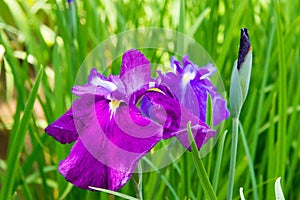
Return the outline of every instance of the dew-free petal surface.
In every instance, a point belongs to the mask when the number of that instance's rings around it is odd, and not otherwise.
[[[78,135],[77,130],[74,123],[72,109],[69,109],[68,111],[55,121],[46,127],[45,132],[49,134],[51,136],[58,141],[63,144],[67,143],[71,143],[75,141],[77,139]]]
[[[109,101],[93,95],[90,95],[79,98],[77,106],[72,105],[74,110],[75,123],[83,124],[80,129],[79,134],[80,138],[72,149],[70,155],[60,163],[59,168],[60,173],[70,182],[76,186],[87,190],[89,186],[98,187],[114,190],[117,190],[125,184],[130,178],[142,156],[149,152],[154,145],[161,140],[163,128],[145,117],[134,109],[130,109],[127,105],[123,104],[118,107],[114,115],[111,117]],[[76,112],[76,108],[80,105],[80,110],[85,110],[85,112]]]

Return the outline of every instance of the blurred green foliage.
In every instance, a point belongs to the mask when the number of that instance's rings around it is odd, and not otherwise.
[[[43,132],[47,124],[53,121],[68,109],[72,103],[71,91],[77,71],[84,59],[93,48],[111,35],[141,27],[159,27],[177,30],[191,37],[205,48],[214,61],[220,72],[228,92],[233,63],[237,58],[240,29],[244,27],[248,28],[253,51],[253,68],[249,92],[240,119],[246,142],[240,142],[238,151],[234,193],[234,198],[239,199],[238,187],[243,187],[246,199],[253,199],[248,159],[252,160],[260,199],[274,199],[274,184],[277,177],[282,177],[281,182],[286,199],[300,199],[300,193],[300,145],[300,84],[299,80],[300,70],[300,1],[249,0],[245,1],[224,0],[216,1],[172,1],[168,0],[160,1],[98,1],[90,0],[73,2],[69,5],[66,1],[43,0],[34,1],[0,0],[0,7],[0,138],[1,147],[5,147],[9,143],[9,148],[1,148],[0,159],[0,184],[2,189],[8,167],[7,158],[15,153],[16,146],[11,146],[15,136],[22,133],[18,128],[23,121],[25,107],[35,99],[32,115],[27,118],[28,124],[24,141],[18,141],[25,144],[21,152],[19,162],[12,163],[16,169],[16,173],[8,179],[12,191],[7,192],[11,199],[119,199],[108,194],[84,191],[69,185],[57,171],[58,162],[67,156],[71,146],[59,144]],[[187,152],[183,157],[166,168],[149,173],[143,174],[143,199],[204,199],[204,193],[198,181],[191,153]],[[217,146],[202,160],[219,199],[226,198],[230,154],[231,128],[231,120],[227,119],[223,130],[229,130],[227,135],[220,134],[224,139],[218,141]],[[36,99],[29,98],[38,70],[44,67],[44,74]],[[135,196],[134,188],[130,182],[118,192]],[[251,157],[247,157],[245,151],[249,147]],[[114,66],[111,71],[116,74],[119,69]],[[219,171],[217,165],[217,158],[221,161]]]

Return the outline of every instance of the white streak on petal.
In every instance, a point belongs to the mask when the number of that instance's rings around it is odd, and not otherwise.
[[[208,71],[209,72],[204,74],[200,77],[200,81],[201,80],[205,79],[211,76],[216,72],[216,68],[211,64],[206,65],[203,69],[204,69]]]
[[[188,71],[184,73],[182,79],[182,83],[183,85],[181,86],[185,87],[189,81],[193,80],[194,79],[196,75],[196,71]]]
[[[155,82],[149,82],[149,88],[153,88],[155,86]]]
[[[172,66],[173,71],[176,75],[177,69],[177,67],[175,63],[173,63]]]
[[[91,84],[97,86],[101,86],[111,91],[113,91],[117,89],[117,86],[113,83],[109,81],[102,80],[101,78],[96,76],[97,77],[93,77],[91,81]]]

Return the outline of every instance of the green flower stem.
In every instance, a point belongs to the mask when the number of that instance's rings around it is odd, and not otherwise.
[[[209,198],[213,200],[217,200],[217,198],[210,181],[204,166],[202,161],[199,155],[199,153],[195,143],[195,141],[192,134],[190,126],[190,121],[187,126],[187,128],[189,139],[191,143],[191,145],[192,153],[195,164],[195,165],[199,179],[200,179],[200,183],[205,193]]]
[[[228,186],[227,199],[230,200],[231,200],[233,196],[234,180],[235,171],[236,165],[237,149],[238,145],[238,115],[236,118],[232,118],[232,136],[231,153],[230,162],[229,177]]]

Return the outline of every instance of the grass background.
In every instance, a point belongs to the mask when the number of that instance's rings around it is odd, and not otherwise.
[[[226,91],[229,91],[231,71],[238,52],[240,28],[248,27],[253,50],[253,67],[249,93],[240,118],[241,124],[235,181],[234,198],[239,199],[238,187],[244,187],[245,199],[254,199],[253,191],[256,187],[259,199],[275,199],[274,188],[275,179],[280,176],[286,199],[300,199],[300,122],[300,88],[299,84],[300,66],[300,1],[285,1],[255,0],[238,2],[232,0],[208,1],[107,1],[98,1],[90,0],[73,2],[71,7],[64,1],[45,0],[33,1],[0,0],[0,7],[0,139],[0,186],[2,198],[7,194],[10,199],[120,199],[104,192],[97,193],[78,189],[69,185],[57,171],[59,161],[67,156],[71,145],[61,145],[42,132],[44,128],[62,114],[70,107],[72,100],[70,89],[73,85],[76,72],[83,60],[96,45],[114,34],[140,27],[159,27],[177,30],[192,37],[204,47],[215,62],[223,78]],[[181,158],[166,168],[149,173],[143,174],[141,192],[145,199],[201,199],[205,197],[199,181],[191,153],[186,152]],[[218,198],[225,199],[227,190],[231,135],[231,119],[227,119],[223,130],[228,130],[228,134],[222,134],[215,148],[202,160]],[[118,192],[136,196],[132,180]],[[256,185],[251,182],[251,175],[255,175]]]

